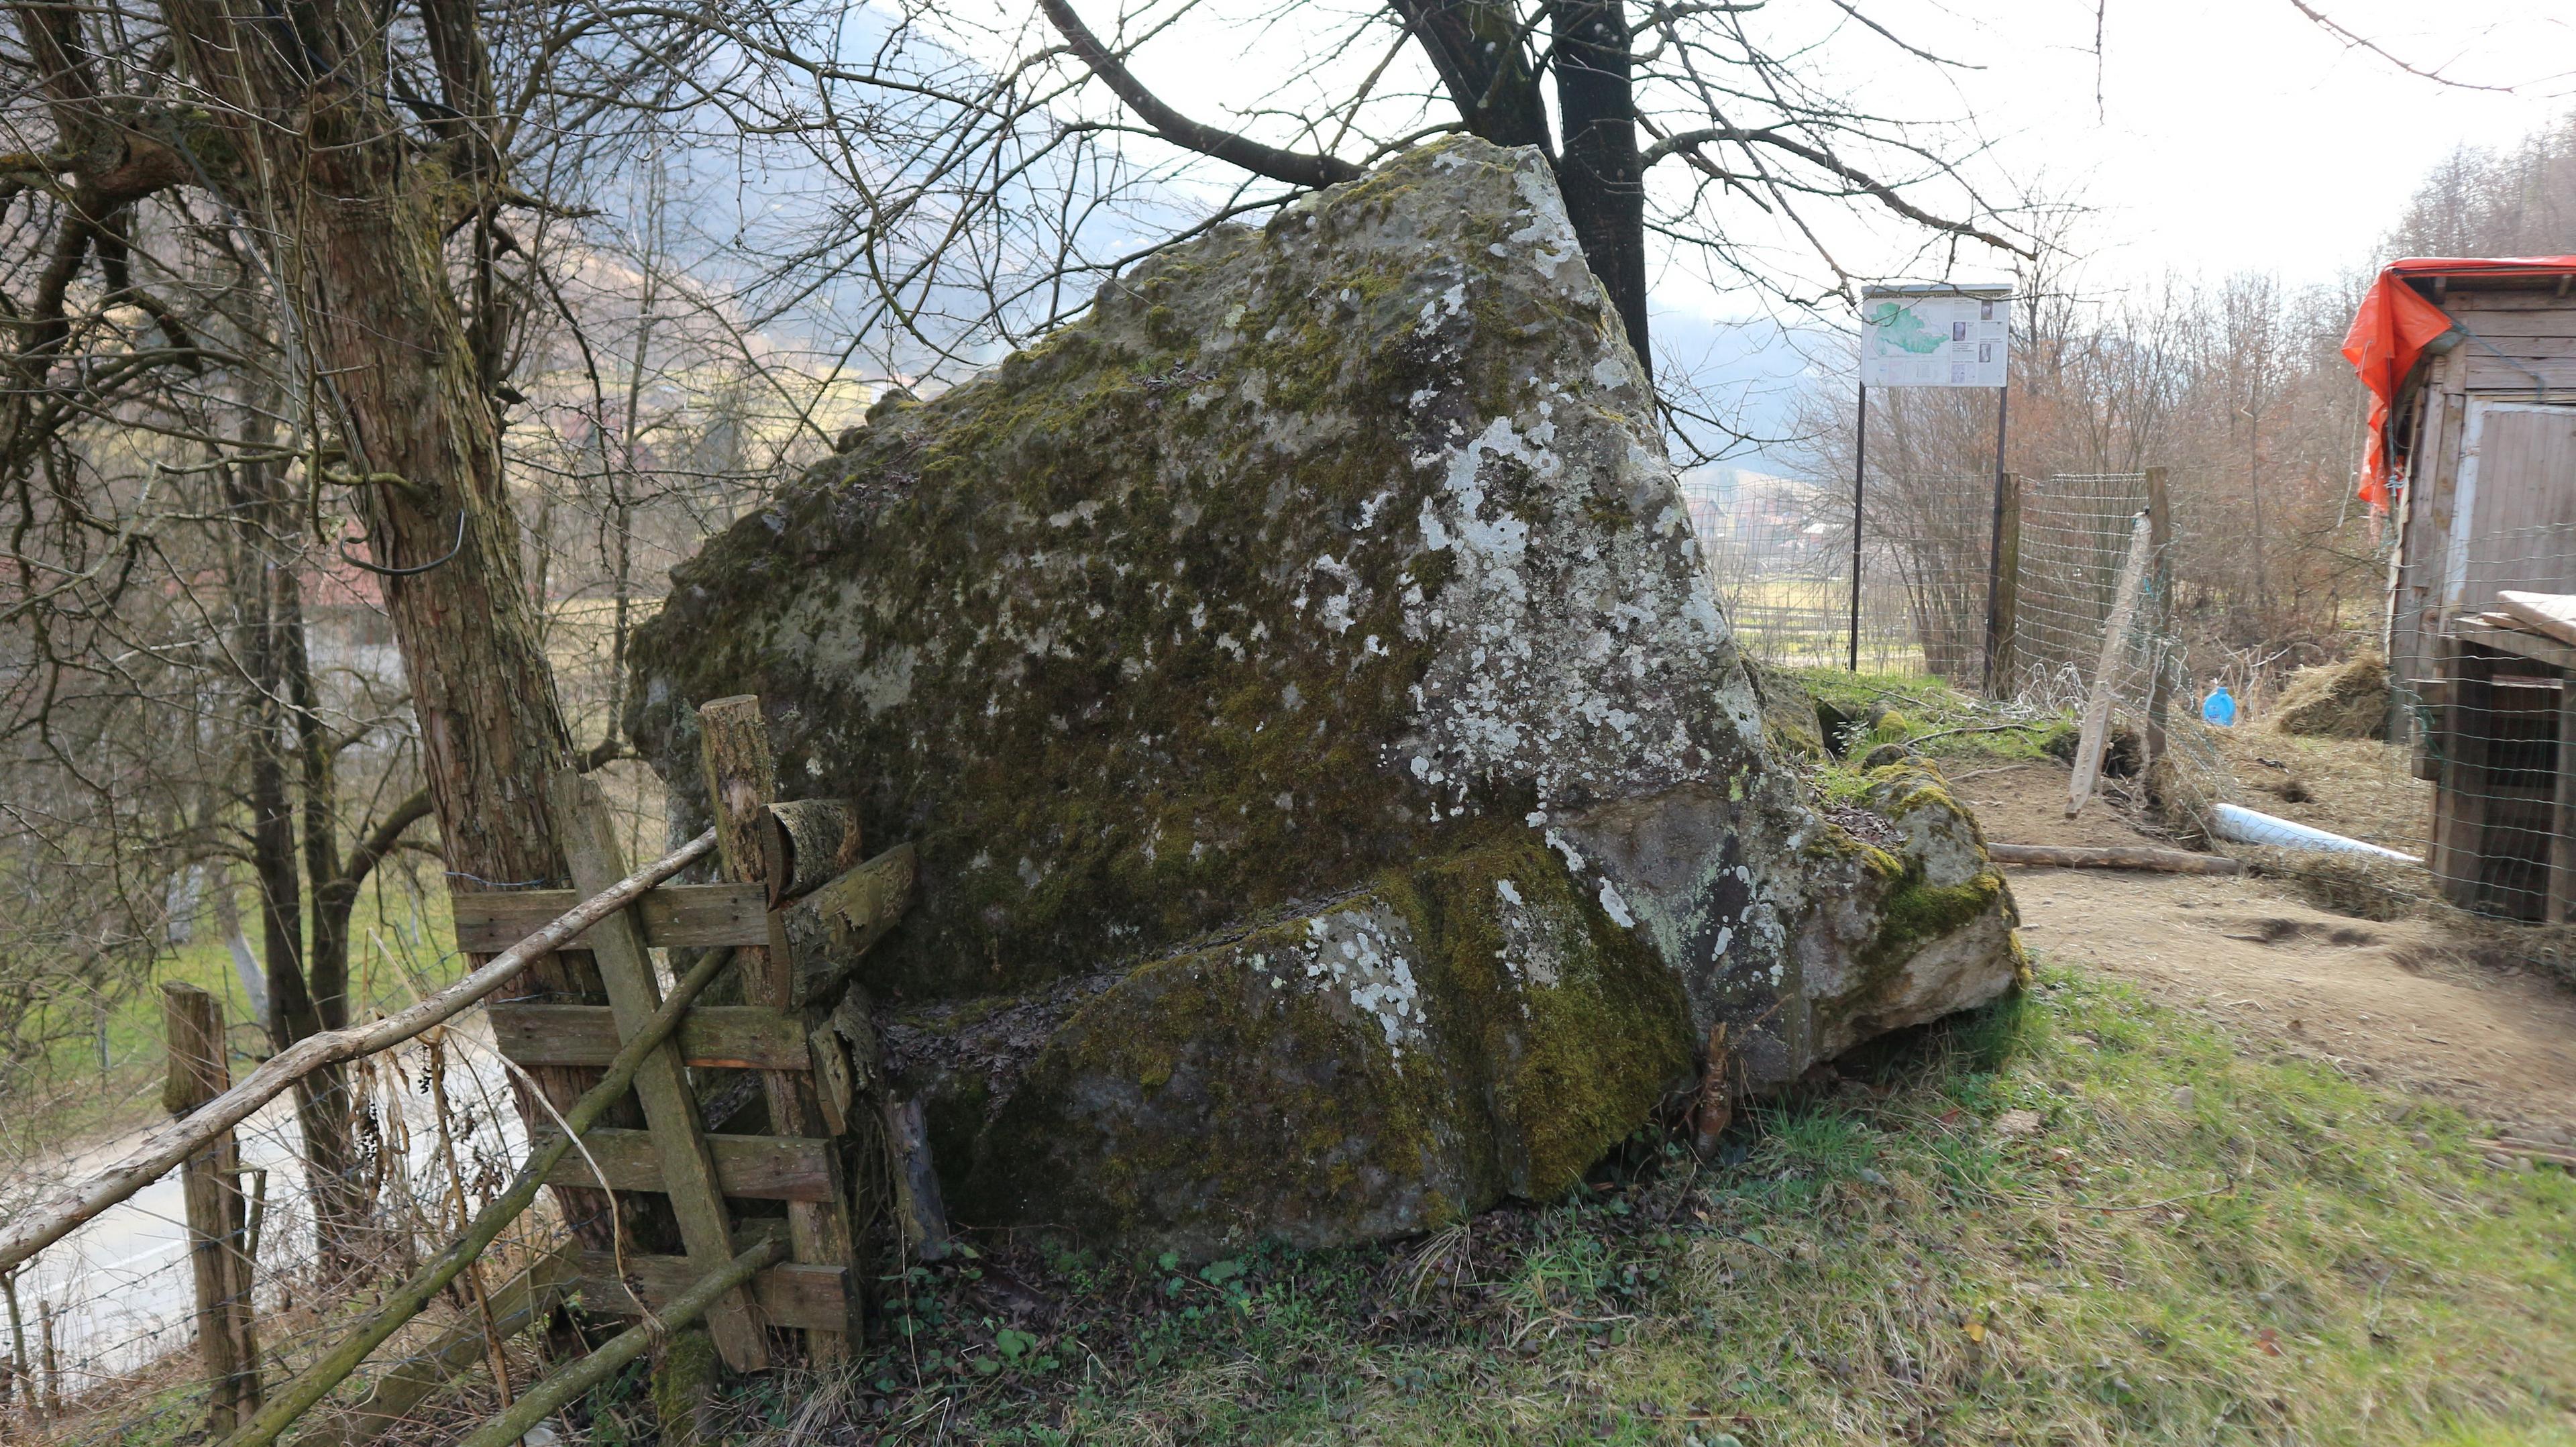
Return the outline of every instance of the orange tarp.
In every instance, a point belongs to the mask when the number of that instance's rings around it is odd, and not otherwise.
[[[2357,496],[2383,512],[2389,505],[2388,427],[2397,393],[2426,346],[2453,328],[2450,317],[2406,283],[2410,277],[2528,272],[2540,276],[2576,272],[2576,256],[2516,258],[2416,258],[2397,261],[2384,268],[2364,296],[2341,350],[2371,395],[2364,462]]]

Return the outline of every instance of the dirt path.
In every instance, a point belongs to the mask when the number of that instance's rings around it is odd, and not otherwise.
[[[2479,1118],[2549,1136],[2576,1129],[2576,993],[2544,976],[2491,962],[2438,924],[2419,918],[2377,923],[2320,911],[2267,880],[2012,867],[2007,872],[2023,915],[2025,942],[2040,953],[2132,980],[2162,1000],[2210,1015],[2279,1048],[2327,1061],[2362,1079],[2443,1098]],[[2023,843],[2096,844],[2149,842],[2119,809],[2093,805],[2076,822],[2063,820],[2067,771],[2052,764],[1953,769],[1954,791],[1978,816],[1990,840]]]

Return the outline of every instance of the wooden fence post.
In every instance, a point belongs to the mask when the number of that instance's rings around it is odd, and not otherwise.
[[[2149,670],[2143,773],[2165,754],[2170,691],[2167,662],[2161,646],[2170,635],[2173,604],[2172,528],[2166,467],[2145,468],[2146,505],[2150,532],[2149,602],[2147,616],[2150,643],[2147,652]]]
[[[2006,698],[2011,692],[2013,655],[2017,629],[2021,518],[2020,481],[2016,474],[1998,473],[1990,559],[1984,691],[1989,700]]]
[[[776,795],[776,769],[758,697],[746,695],[710,701],[699,708],[703,772],[709,792],[724,878],[740,882],[762,881],[768,873],[762,851],[763,812]],[[792,1260],[847,1268],[857,1260],[845,1173],[835,1152],[827,1154],[833,1184],[826,1200],[788,1202]],[[740,951],[739,964],[746,1003],[781,1010],[794,1008],[793,963],[778,913],[770,913],[771,946]],[[773,1134],[820,1138],[827,1130],[810,1071],[767,1071],[761,1076]],[[808,1356],[817,1364],[836,1362],[846,1353],[846,1335],[864,1329],[858,1314],[859,1291],[849,1292],[850,1317],[843,1332],[808,1330]]]
[[[0,1277],[0,1293],[5,1295],[11,1338],[11,1351],[8,1367],[13,1392],[23,1390],[26,1395],[26,1407],[31,1416],[39,1409],[35,1383],[31,1374],[24,1324],[17,1289],[15,1269]],[[8,1405],[7,1397],[0,1397],[0,1408]]]
[[[227,1130],[181,1165],[195,1294],[196,1333],[209,1387],[209,1435],[219,1437],[231,1433],[261,1401],[261,1386],[251,1306],[252,1263],[246,1251],[248,1232],[237,1137]],[[230,1088],[222,1005],[211,994],[191,984],[170,981],[163,986],[168,1057],[163,1105],[181,1118]]]
[[[39,1300],[39,1313],[43,1382],[42,1412],[47,1418],[59,1417],[62,1410],[61,1375],[53,1324],[54,1314],[50,1301]]]

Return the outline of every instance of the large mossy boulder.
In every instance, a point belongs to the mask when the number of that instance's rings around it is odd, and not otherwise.
[[[951,1209],[974,1224],[1047,1224],[1091,1240],[1212,1250],[1263,1237],[1317,1244],[1427,1227],[1512,1195],[1554,1194],[1694,1077],[1700,1043],[1726,1022],[1731,1079],[1759,1091],[1868,1036],[1993,998],[2013,981],[2012,906],[1969,821],[1928,776],[1888,777],[1878,793],[1907,845],[1891,854],[1815,815],[1797,774],[1767,753],[1758,699],[1700,563],[1642,374],[1573,237],[1543,157],[1462,138],[1411,152],[1256,229],[1224,228],[1106,286],[1085,318],[930,403],[885,409],[868,433],[677,568],[667,606],[635,639],[634,736],[668,778],[692,776],[697,703],[730,693],[762,696],[787,793],[856,798],[871,839],[919,847],[918,903],[861,965],[901,1089],[924,1095]]]

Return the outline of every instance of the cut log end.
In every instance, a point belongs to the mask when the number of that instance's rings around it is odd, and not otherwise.
[[[839,800],[817,799],[773,803],[761,809],[755,821],[768,904],[774,910],[816,889],[860,863],[861,833],[855,804]]]

